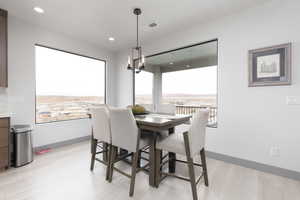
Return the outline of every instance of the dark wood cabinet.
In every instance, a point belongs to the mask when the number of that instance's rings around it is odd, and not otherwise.
[[[8,148],[4,147],[0,147],[0,171],[5,170],[7,167],[8,169],[8,163],[9,157],[8,158],[9,151],[8,153]]]
[[[8,118],[0,118],[0,171],[9,167],[9,162],[10,158],[9,153],[9,145],[10,123],[10,119]]]
[[[7,60],[7,11],[0,9],[0,87],[8,87],[8,77]]]

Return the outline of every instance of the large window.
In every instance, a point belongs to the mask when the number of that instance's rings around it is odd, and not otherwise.
[[[145,71],[141,71],[141,72],[135,75],[135,103],[138,104],[152,104],[152,100],[153,82],[153,73]]]
[[[203,109],[206,109],[210,111],[209,120],[209,126],[213,127],[217,127],[217,123],[218,105],[217,101],[218,69],[218,41],[216,40],[209,41],[160,53],[146,57],[146,65],[144,71],[140,74],[136,74],[135,79],[135,99],[137,104],[154,104],[153,108],[159,108],[158,104],[173,104],[174,112],[178,114],[187,114],[191,115]],[[154,89],[152,94],[152,84]],[[155,112],[160,110],[154,109]]]
[[[205,67],[190,69],[175,71],[171,72],[163,73],[162,80],[162,102],[166,104],[172,104],[176,105],[176,113],[181,114],[192,114],[202,109],[209,109],[210,111],[209,124],[212,128],[217,126],[217,66],[208,66],[210,67]]]
[[[41,123],[77,119],[87,118],[87,109],[91,106],[105,103],[105,61],[70,53],[36,45],[35,47],[36,63],[36,123]]]
[[[209,66],[211,67],[206,67],[176,71],[173,72],[163,73],[162,86],[162,102],[168,104],[172,104],[186,106],[203,106],[216,107],[217,101],[217,66]]]

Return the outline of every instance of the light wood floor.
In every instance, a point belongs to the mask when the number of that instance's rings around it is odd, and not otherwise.
[[[192,199],[189,183],[173,178],[168,178],[163,181],[158,189],[150,187],[148,183],[147,175],[141,172],[137,175],[135,193],[133,198],[128,197],[129,185],[129,179],[117,173],[114,174],[113,182],[109,183],[105,181],[105,167],[99,163],[96,163],[94,172],[90,172],[89,168],[90,160],[90,147],[88,142],[81,143],[57,149],[50,153],[41,156],[37,156],[32,164],[18,169],[12,169],[6,172],[0,174],[0,200],[103,200],[124,200],[128,199],[145,200],[176,200]],[[204,186],[203,182],[198,185],[199,200],[300,200],[300,182],[264,173],[234,165],[215,160],[208,159],[208,168],[210,184],[208,188]],[[178,172],[184,174],[187,169],[185,166],[178,165]],[[126,164],[121,164],[123,168],[129,168]]]

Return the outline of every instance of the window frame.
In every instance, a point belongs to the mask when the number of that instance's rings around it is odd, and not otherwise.
[[[217,44],[217,88],[216,101],[217,113],[218,111],[217,118],[217,122],[216,126],[212,126],[209,128],[218,128],[219,122],[219,118],[220,114],[219,109],[219,102],[220,104],[219,95],[220,91],[218,90],[220,89],[219,82],[220,84],[219,77],[220,70],[219,61],[220,56],[219,55],[219,41],[218,37],[213,39],[202,42],[192,44],[173,49],[168,50],[157,53],[151,54],[147,56],[144,57],[147,58],[148,58],[164,54],[180,50],[196,46],[201,45],[208,44],[206,43],[216,42]],[[133,75],[132,76],[132,82],[133,90],[132,103],[135,104],[136,95],[135,92],[135,73],[136,72],[132,71]],[[135,59],[134,62],[135,64],[135,61],[138,59]]]
[[[37,43],[35,45],[34,43],[34,48],[38,46],[38,47],[42,47],[70,54],[83,57],[100,61],[104,62],[104,104],[108,103],[107,102],[107,61],[104,59],[100,59],[95,57],[89,56],[83,55],[85,54],[76,53],[69,51],[44,45]],[[70,119],[63,120],[44,122],[37,122],[37,104],[36,83],[36,72],[35,75],[35,114],[35,124],[39,125],[43,124],[56,123],[70,121],[81,120],[85,120],[89,118],[87,116],[86,118]],[[35,73],[36,71],[36,62],[35,64]],[[35,54],[34,53],[36,59],[36,52]]]

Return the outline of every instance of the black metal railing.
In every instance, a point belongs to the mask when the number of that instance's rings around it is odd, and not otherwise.
[[[213,126],[217,126],[217,107],[211,106],[201,106],[183,105],[176,105],[176,114],[184,114],[191,115],[202,109],[208,109],[209,111],[209,117],[208,124]]]

